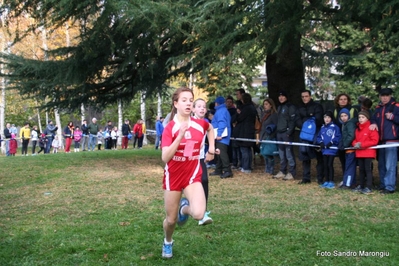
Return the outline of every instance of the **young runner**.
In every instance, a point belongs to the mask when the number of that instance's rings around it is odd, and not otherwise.
[[[201,146],[206,132],[209,140],[209,149],[204,160],[209,161],[214,158],[215,151],[213,127],[209,123],[204,120],[191,117],[191,113],[193,106],[193,92],[188,88],[180,88],[175,91],[172,97],[173,104],[170,121],[165,128],[162,137],[162,159],[166,164],[164,171],[163,185],[164,193],[164,202],[166,213],[166,217],[163,223],[163,227],[165,236],[162,252],[162,257],[166,258],[170,258],[174,255],[172,251],[173,243],[172,236],[177,222],[181,227],[187,220],[189,215],[198,220],[203,219],[206,209],[206,202],[203,188],[201,182],[202,169],[200,163],[200,154]],[[184,192],[185,198],[181,198],[182,192]]]

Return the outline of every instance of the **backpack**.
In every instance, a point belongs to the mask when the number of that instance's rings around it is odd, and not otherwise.
[[[302,126],[300,133],[300,139],[303,140],[313,142],[316,132],[316,121],[315,117],[311,117],[305,121]]]

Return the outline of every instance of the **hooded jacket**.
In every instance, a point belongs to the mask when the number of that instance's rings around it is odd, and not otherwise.
[[[330,145],[333,147],[337,147],[341,138],[341,132],[338,126],[331,122],[331,123],[322,126],[317,137],[317,143],[319,144],[323,143],[325,146]],[[325,148],[323,149],[322,150],[322,154],[325,155],[335,155],[338,153],[338,149]]]
[[[371,123],[369,122],[371,121],[367,121],[363,124],[358,123],[358,127],[355,132],[355,138],[352,143],[352,146],[356,146],[354,145],[359,142],[361,143],[361,147],[360,149],[356,149],[355,154],[356,154],[356,158],[376,158],[376,150],[374,149],[367,149],[367,148],[378,144],[379,136],[377,131],[375,130],[370,130],[369,127]]]

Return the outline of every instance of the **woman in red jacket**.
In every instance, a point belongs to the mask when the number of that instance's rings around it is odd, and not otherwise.
[[[355,152],[357,161],[359,166],[360,188],[358,191],[364,194],[368,194],[372,193],[371,186],[372,188],[372,173],[371,164],[372,160],[376,158],[376,149],[367,149],[370,147],[378,144],[379,136],[377,130],[369,130],[370,122],[370,116],[369,112],[365,111],[361,111],[358,115],[358,127],[355,132],[355,138],[352,143],[352,145],[356,150]]]

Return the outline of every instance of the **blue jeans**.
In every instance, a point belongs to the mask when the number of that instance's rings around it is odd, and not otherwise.
[[[10,156],[9,149],[9,140],[5,140],[6,155],[6,156]]]
[[[275,164],[274,156],[266,156],[265,158],[264,156],[265,162],[265,173],[275,174],[274,173],[274,162]]]
[[[280,171],[285,174],[287,174],[287,164],[289,165],[289,169],[288,172],[292,174],[295,178],[296,172],[296,163],[294,155],[293,146],[289,145],[279,144],[278,147],[279,147],[280,167]],[[289,137],[285,132],[281,133],[277,133],[277,141],[293,142],[293,137]]]
[[[391,191],[395,191],[396,181],[397,158],[397,147],[393,147],[391,148],[379,149],[378,152],[379,157],[378,160],[378,167],[380,178],[380,187],[381,189],[385,189]]]
[[[89,145],[88,149],[94,151],[95,148],[97,144],[97,135],[91,134],[90,133],[89,140]]]
[[[161,139],[162,135],[157,135],[156,138],[155,145],[155,149],[158,149]]]
[[[53,140],[53,139],[52,137],[48,137],[48,142],[47,140],[46,146],[45,153],[50,153],[51,148]]]
[[[253,155],[252,156],[252,151],[251,147],[240,147],[241,155],[241,166],[243,170],[251,170],[252,163],[252,159]]]

